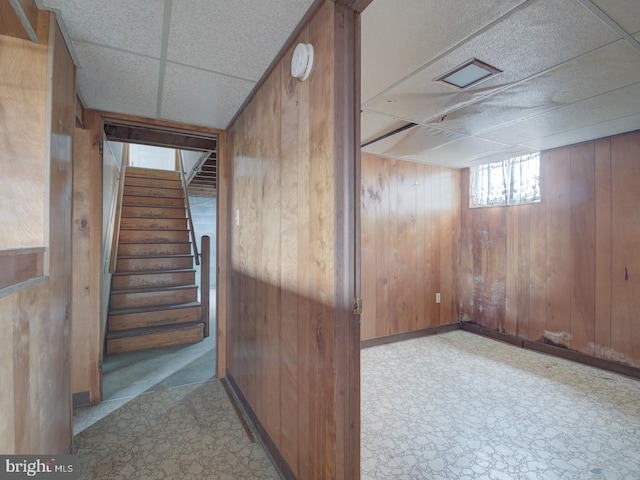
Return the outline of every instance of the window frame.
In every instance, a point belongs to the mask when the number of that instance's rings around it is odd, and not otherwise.
[[[530,154],[524,154],[497,162],[493,162],[485,165],[498,164],[506,161],[510,162],[527,155],[538,155],[539,168],[538,169],[538,177],[539,199],[537,200],[515,203],[508,203],[509,199],[509,192],[508,192],[504,203],[491,205],[474,203],[473,188],[473,169],[482,165],[473,166],[469,167],[468,196],[468,208],[488,208],[511,207],[515,207],[523,205],[534,205],[543,203],[542,172],[543,152],[535,152]]]

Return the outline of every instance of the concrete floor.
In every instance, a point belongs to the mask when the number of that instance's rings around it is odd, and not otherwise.
[[[173,387],[198,383],[215,378],[216,365],[215,350],[215,336],[210,336],[199,343],[185,346],[174,346],[121,354],[105,357],[103,368],[103,402],[95,406],[74,409],[74,435],[76,435],[142,394],[162,390]]]

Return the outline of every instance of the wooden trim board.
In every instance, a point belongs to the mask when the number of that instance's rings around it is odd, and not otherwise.
[[[198,133],[202,137],[208,136],[212,138],[225,132],[219,129],[176,122],[171,121],[154,119],[143,117],[117,113],[104,111],[98,111],[106,124],[111,124],[125,126],[154,128],[154,129],[177,133],[189,133],[193,134]]]
[[[490,329],[468,322],[462,322],[460,328],[465,331],[508,343],[521,348],[532,350],[598,368],[630,377],[640,379],[640,369],[608,360],[594,357],[580,352],[559,347],[539,342],[530,341],[516,336],[490,330]]]
[[[0,296],[3,294],[1,290],[44,275],[44,261],[45,247],[41,248],[35,248],[11,250],[0,251]]]
[[[227,369],[225,379],[245,419],[257,434],[258,439],[263,447],[271,458],[274,465],[283,478],[287,480],[296,480],[295,476],[280,453],[278,449],[255,413],[230,372]]]
[[[450,324],[416,330],[413,331],[387,335],[385,336],[367,339],[360,341],[361,348],[367,348],[411,339],[434,335],[447,332],[461,329],[461,324],[458,322]]]
[[[334,112],[335,197],[335,233],[334,237],[335,275],[334,332],[336,376],[335,381],[336,457],[336,478],[360,479],[360,315],[354,313],[354,299],[360,296],[360,280],[359,259],[355,256],[360,253],[359,236],[354,228],[359,220],[360,192],[360,180],[359,176],[361,159],[360,152],[359,106],[360,102],[359,64],[360,60],[360,17],[350,8],[336,4],[334,15],[334,94],[336,98]]]
[[[72,402],[73,408],[88,406],[90,405],[90,391],[84,391],[82,392],[72,393]]]

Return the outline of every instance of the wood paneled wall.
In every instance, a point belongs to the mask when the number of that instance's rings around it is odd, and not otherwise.
[[[103,182],[102,175],[103,165],[100,147],[102,140],[102,120],[97,112],[86,110],[84,114],[84,128],[75,128],[73,164],[73,216],[72,239],[73,259],[72,292],[72,373],[72,391],[75,405],[95,404],[101,400],[101,380],[100,366],[102,359],[102,343],[101,333],[102,317],[107,315],[103,301],[103,272],[109,271],[103,251],[103,194],[107,203],[114,197],[113,192],[108,190],[103,191]]]
[[[542,203],[511,207],[468,209],[469,170],[463,170],[460,305],[461,320],[476,322],[486,327],[530,340],[554,344],[601,358],[640,367],[640,330],[637,317],[640,306],[640,206],[640,133],[636,132],[544,152],[541,163]]]
[[[335,34],[350,21],[338,21],[338,7],[331,1],[325,1],[230,128],[228,139],[230,178],[230,269],[231,287],[227,331],[227,369],[293,476],[302,479],[348,478],[341,463],[359,462],[359,453],[338,448],[354,438],[359,445],[359,412],[353,415],[357,429],[352,428],[344,406],[349,386],[340,383],[348,366],[335,360],[339,335],[336,278],[341,267],[335,260],[338,231],[336,209],[343,198],[338,195],[336,162],[347,161],[337,155],[334,121],[339,111],[350,106],[336,103]],[[289,67],[294,47],[299,42],[311,43],[315,50],[315,63],[309,79],[303,83],[291,77]],[[359,331],[355,337],[355,345],[359,344]],[[360,473],[353,473],[349,478],[358,478]]]
[[[39,41],[46,43],[47,26],[46,25],[47,19],[43,17],[39,20],[39,12],[34,0],[17,0],[17,6],[24,16],[23,20],[27,22],[28,27],[23,24],[14,7],[6,0],[0,3],[0,34],[27,40],[31,40],[26,28],[32,29],[41,40]]]
[[[2,113],[0,120],[0,191],[13,207],[0,209],[0,250],[22,248],[44,247],[46,241],[45,200],[46,171],[45,166],[45,139],[42,133],[45,129],[47,112],[42,107],[46,103],[47,85],[47,47],[18,38],[2,35],[0,39],[0,71],[5,72],[0,87],[0,98],[2,102]],[[3,2],[4,8],[14,12],[8,2]]]
[[[71,280],[71,244],[72,148],[75,120],[75,69],[53,14],[41,12],[48,35],[41,35],[42,44],[35,46],[23,40],[9,43],[1,36],[3,56],[21,52],[15,57],[26,62],[44,62],[45,67],[41,73],[48,79],[47,90],[51,93],[49,101],[40,100],[29,107],[29,112],[37,116],[46,111],[46,121],[40,128],[30,130],[29,134],[43,142],[48,175],[45,208],[49,226],[45,243],[50,246],[47,257],[49,277],[31,283],[0,299],[0,422],[0,452],[5,453],[59,454],[68,451],[72,441],[70,379],[70,324],[69,319]],[[0,131],[3,162],[9,152],[13,162],[21,163],[20,152],[7,151],[5,145],[16,135],[23,135],[21,123],[5,125]],[[2,208],[13,208],[14,204],[2,197]],[[22,70],[12,70],[18,76]],[[52,71],[48,71],[46,64],[51,65]]]
[[[460,208],[460,170],[426,165],[368,155],[362,155],[361,209],[362,253],[362,295],[363,301],[362,340],[407,332],[458,322],[455,290],[459,250]],[[436,304],[436,293],[441,293],[441,304]]]
[[[216,245],[216,260],[217,264],[216,275],[217,300],[216,305],[216,369],[218,378],[225,378],[227,366],[227,356],[226,352],[227,342],[227,331],[229,297],[230,293],[229,256],[229,223],[230,213],[228,192],[229,188],[229,155],[227,155],[227,132],[221,132],[218,145],[217,178]]]

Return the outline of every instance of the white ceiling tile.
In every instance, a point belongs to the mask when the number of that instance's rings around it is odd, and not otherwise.
[[[362,14],[362,59],[363,71],[367,72],[362,82],[362,98],[365,102],[378,93],[454,46],[459,42],[505,14],[524,1],[522,0],[476,0],[472,2],[465,0],[402,0],[401,9],[397,0],[375,0]]]
[[[480,156],[481,157],[471,158],[456,163],[456,167],[460,168],[502,161],[519,156],[537,152],[538,150],[529,147],[521,146],[516,146],[512,147],[506,147],[498,151]]]
[[[173,0],[171,24],[168,48],[168,60],[250,80],[257,81],[271,63],[291,33],[312,4],[314,0],[272,0],[268,2],[257,2],[253,0]]]
[[[80,93],[88,108],[155,118],[156,114],[157,95],[160,61],[153,59],[83,42],[74,42],[74,46],[79,58],[81,67],[77,72],[78,86]]]
[[[166,73],[164,85],[161,112],[162,118],[221,129],[225,129],[228,123],[256,83],[233,78],[168,62],[166,68]]]
[[[361,114],[361,144],[367,143],[386,134],[404,126],[407,125],[407,122],[375,112],[371,112],[364,110]]]
[[[527,146],[539,150],[545,150],[578,143],[628,132],[640,130],[640,114],[635,114],[625,118],[619,118],[606,122],[593,125],[530,141]]]
[[[622,117],[629,117],[640,111],[640,83],[629,86],[572,104],[531,118],[480,134],[480,137],[495,141],[524,144],[534,139],[546,137],[599,123],[606,122]]]
[[[490,96],[479,102],[449,113],[445,120],[439,121],[434,126],[473,135],[566,105],[605,93],[640,81],[640,53],[622,39],[602,48]]]
[[[425,163],[431,163],[456,167],[467,165],[475,161],[483,160],[488,156],[492,156],[511,149],[511,147],[477,138],[471,137],[464,137],[452,142],[441,146],[425,154],[419,155],[408,155],[407,157],[416,161],[421,161]]]
[[[490,154],[494,154],[511,147],[471,137],[467,137],[451,132],[444,131],[424,126],[416,126],[363,148],[363,152],[367,153],[436,165],[445,165],[456,167]]]
[[[595,5],[625,30],[628,34],[634,34],[640,32],[640,2],[637,0],[592,0]]]
[[[413,153],[422,153],[427,152],[442,145],[453,141],[462,137],[462,136],[451,132],[447,132],[423,126],[416,126],[394,135],[381,140],[363,148],[366,153],[393,156],[400,158]]]
[[[159,58],[161,52],[164,0],[148,0],[142,1],[120,0],[40,0],[41,5],[61,11],[66,28],[73,39],[91,42]]]
[[[474,38],[443,58],[417,73],[386,93],[375,98],[365,104],[366,108],[417,123],[425,122],[440,117],[444,114],[514,83],[614,41],[619,38],[603,23],[578,3],[564,0],[539,0],[515,12],[503,21]],[[474,56],[500,69],[504,72],[465,91],[458,92],[436,83],[432,80],[463,63]]]

